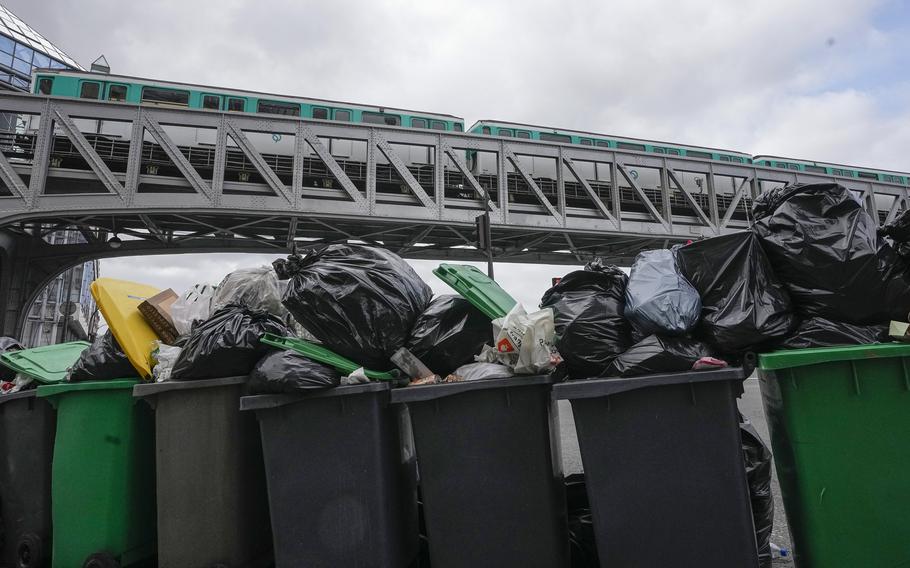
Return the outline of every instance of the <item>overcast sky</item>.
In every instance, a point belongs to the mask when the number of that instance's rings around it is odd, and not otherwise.
[[[810,159],[910,171],[910,9],[907,2],[839,0],[737,2],[652,0],[572,2],[526,0],[521,2],[343,1],[199,1],[0,0],[19,16],[86,67],[103,52],[115,73],[450,113],[468,120],[491,118]],[[125,260],[104,261],[103,273],[181,287],[193,281],[218,280],[231,265],[255,264],[261,260],[234,255],[209,258],[147,257],[140,273]],[[553,275],[565,272],[564,267],[503,267],[497,275],[515,274],[516,294],[533,306]]]

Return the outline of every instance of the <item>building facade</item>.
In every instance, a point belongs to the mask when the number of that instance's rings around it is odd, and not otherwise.
[[[20,340],[27,348],[86,338],[93,333],[97,322],[96,306],[91,296],[89,286],[98,275],[98,261],[93,261],[64,272],[49,284],[30,308]],[[70,69],[85,70],[78,63],[6,8],[0,4],[0,89],[29,92],[33,69],[40,68]],[[52,244],[67,244],[84,242],[84,237],[76,230],[54,231],[43,238]],[[0,114],[0,130],[15,132],[18,126],[15,115]]]

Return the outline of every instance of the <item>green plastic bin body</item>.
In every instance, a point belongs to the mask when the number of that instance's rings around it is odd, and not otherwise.
[[[836,348],[804,349],[766,354],[759,357],[761,388],[784,505],[793,539],[795,564],[800,568],[838,568],[910,566],[910,386],[910,344],[883,344]]]
[[[52,566],[56,568],[79,568],[94,554],[107,554],[125,567],[154,556],[156,547],[155,514],[154,420],[148,405],[133,398],[132,390],[138,379],[56,384],[38,387],[37,396],[47,398],[57,409],[57,426],[51,479],[53,541]]]

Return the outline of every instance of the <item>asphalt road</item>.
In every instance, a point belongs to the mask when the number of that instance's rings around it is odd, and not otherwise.
[[[560,429],[562,440],[563,467],[566,474],[583,471],[574,425],[570,403],[566,401],[559,401]],[[767,426],[762,405],[757,378],[751,378],[745,381],[744,388],[745,392],[739,402],[740,412],[751,421],[765,442],[770,446]],[[790,538],[776,474],[774,471],[772,482],[772,488],[775,504],[775,516],[771,542],[782,548],[791,549]],[[776,559],[773,565],[780,566],[792,565],[790,559]]]

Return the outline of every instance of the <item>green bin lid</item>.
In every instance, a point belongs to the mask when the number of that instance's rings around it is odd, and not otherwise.
[[[442,263],[432,272],[491,319],[497,319],[505,316],[517,303],[515,299],[500,287],[498,283],[476,268],[468,265],[457,265]]]
[[[80,391],[131,389],[141,381],[137,378],[124,378],[111,380],[76,382],[72,383],[68,382],[63,382],[38,387],[36,396],[41,397],[48,397]]]
[[[759,355],[759,368],[763,370],[775,370],[841,361],[904,357],[910,357],[910,343],[886,343],[880,344],[856,345],[852,346],[783,350]]]
[[[44,346],[25,350],[7,352],[0,355],[0,363],[16,372],[26,375],[43,384],[54,384],[64,380],[68,369],[76,362],[81,354],[90,344],[84,341],[76,341],[61,344]]]
[[[267,333],[260,338],[261,342],[278,348],[292,350],[310,359],[331,366],[348,376],[362,366],[324,347],[298,338],[284,337]],[[365,373],[368,378],[374,380],[396,380],[395,376],[389,373],[369,370],[365,369]]]

